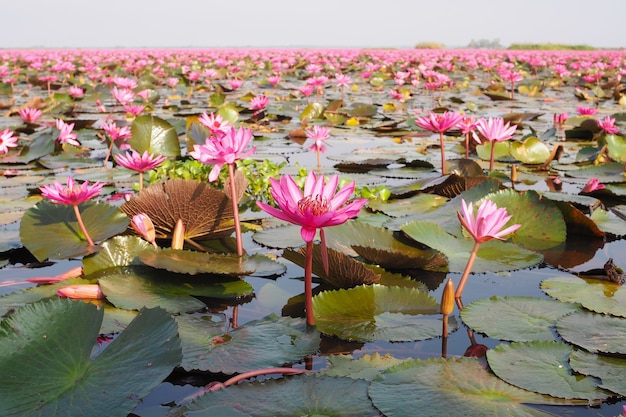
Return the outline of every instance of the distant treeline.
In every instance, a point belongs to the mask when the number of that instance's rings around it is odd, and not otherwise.
[[[543,44],[525,43],[515,43],[510,45],[507,49],[512,50],[595,50],[598,49],[588,45],[575,45],[561,44],[547,43]]]

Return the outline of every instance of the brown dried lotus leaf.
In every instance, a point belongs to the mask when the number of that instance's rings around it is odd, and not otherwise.
[[[234,217],[230,198],[223,192],[213,188],[208,184],[192,180],[178,179],[171,179],[164,182],[151,185],[140,192],[119,208],[130,217],[140,213],[146,213],[155,225],[156,235],[158,239],[171,238],[178,219],[182,219],[185,229],[185,238],[189,239],[200,238],[220,238],[230,235],[234,229]]]
[[[328,247],[328,264],[329,274],[326,274],[324,270],[320,245],[314,245],[313,252],[313,273],[319,277],[320,279],[336,288],[346,289],[365,284],[367,285],[377,283],[380,279],[380,275],[375,273],[359,262],[341,252]],[[305,248],[301,248],[297,251],[289,249],[284,252],[284,257],[299,265],[304,266],[305,260]]]

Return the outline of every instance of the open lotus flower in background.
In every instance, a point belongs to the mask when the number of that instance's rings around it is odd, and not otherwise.
[[[18,146],[17,142],[19,138],[15,136],[13,131],[5,127],[0,133],[0,155],[8,153],[9,148],[14,148]]]
[[[239,219],[238,201],[236,197],[235,168],[236,161],[250,156],[256,150],[256,146],[246,150],[253,137],[252,129],[241,127],[238,129],[232,126],[224,135],[212,135],[205,139],[205,145],[194,145],[194,151],[189,153],[194,158],[206,164],[212,164],[213,166],[208,178],[211,183],[218,178],[222,166],[227,165],[229,174],[231,197],[233,208],[237,248],[238,255],[243,255],[243,248],[241,236],[241,227]]]
[[[36,123],[37,120],[41,117],[42,113],[42,111],[38,109],[34,108],[23,108],[18,110],[18,114],[22,119],[25,123]]]
[[[326,149],[323,143],[330,138],[330,128],[322,126],[315,125],[310,129],[306,129],[305,133],[308,139],[310,139],[314,141],[313,145],[309,147],[309,150],[313,150],[317,152],[317,159],[318,169],[321,169],[321,155]]]
[[[60,131],[57,140],[60,144],[65,144],[65,143],[79,147],[81,146],[80,142],[77,139],[77,134],[73,132],[75,124],[73,123],[69,124],[65,122],[61,119],[56,119],[56,128]]]
[[[114,156],[115,161],[121,166],[139,173],[139,190],[143,190],[143,173],[155,168],[163,163],[168,158],[165,156],[156,156],[147,152],[147,150],[142,154],[132,149],[130,152],[126,152],[125,155],[118,154]]]
[[[349,183],[337,192],[338,176],[334,174],[326,183],[323,175],[317,176],[312,170],[306,177],[303,191],[299,188],[293,178],[288,175],[283,176],[278,180],[270,177],[271,187],[270,193],[273,197],[278,208],[274,207],[262,202],[257,201],[257,205],[264,211],[277,218],[293,224],[301,226],[300,234],[306,244],[305,265],[305,306],[307,323],[313,326],[314,322],[312,304],[312,271],[313,243],[317,230],[320,230],[324,268],[328,270],[328,262],[324,232],[323,228],[342,224],[348,220],[357,216],[360,210],[366,203],[367,199],[358,199],[348,202],[354,192],[355,186],[354,181]]]
[[[517,125],[509,125],[509,122],[505,123],[503,118],[491,118],[487,119],[480,119],[476,127],[477,130],[485,140],[491,143],[490,165],[489,170],[493,170],[495,150],[495,146],[497,142],[509,140],[514,134],[517,128]]]
[[[198,118],[198,122],[211,131],[211,135],[221,135],[226,133],[230,130],[231,126],[229,121],[225,120],[218,114],[212,113],[208,114],[204,113]]]
[[[592,116],[596,114],[598,110],[595,108],[591,108],[579,106],[576,109],[579,115],[585,115]]]
[[[606,134],[610,134],[619,135],[619,130],[615,125],[615,118],[609,117],[611,116],[607,116],[603,119],[599,120],[597,120],[597,123],[600,128]]]
[[[87,180],[81,184],[77,184],[72,177],[67,177],[67,187],[55,180],[53,184],[40,187],[41,192],[43,197],[48,199],[57,204],[72,205],[80,228],[83,234],[90,246],[94,246],[94,243],[87,231],[84,225],[78,206],[82,203],[92,199],[99,195],[105,183],[101,182],[95,182],[91,186]]]
[[[255,96],[250,102],[250,111],[254,111],[254,115],[256,115],[263,111],[267,106],[269,103],[269,99],[268,97],[264,95],[259,95],[261,96]]]
[[[450,130],[456,127],[463,121],[464,117],[463,115],[455,112],[447,112],[447,111],[442,114],[432,112],[427,116],[416,117],[415,122],[417,125],[432,132],[439,133],[441,153],[442,174],[447,174],[445,163],[445,157],[444,134]]]
[[[475,134],[474,132],[476,128],[478,123],[476,120],[474,115],[468,116],[464,116],[458,126],[461,130],[461,131],[465,138],[465,158],[469,158],[470,138]]]
[[[114,121],[102,123],[101,127],[109,137],[110,143],[104,161],[105,168],[111,155],[113,146],[115,142],[120,139],[124,140],[128,139],[132,137],[132,133],[131,129],[127,126],[119,127]],[[119,146],[121,150],[131,147],[125,143]]]
[[[461,278],[455,294],[455,298],[460,309],[462,309],[462,304],[460,300],[463,290],[476,257],[480,244],[488,241],[494,239],[504,240],[505,236],[519,229],[520,224],[514,224],[505,228],[504,227],[512,216],[508,214],[506,208],[498,208],[495,203],[489,200],[483,200],[480,205],[475,215],[472,203],[467,204],[462,198],[462,212],[457,212],[458,217],[462,226],[471,235],[475,242],[474,246],[467,264]]]

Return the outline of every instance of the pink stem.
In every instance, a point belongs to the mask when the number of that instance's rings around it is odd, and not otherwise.
[[[444,140],[444,136],[443,132],[439,132],[440,134],[440,140],[441,154],[442,174],[444,175],[448,174],[447,173],[445,165],[445,155]]]
[[[79,226],[87,241],[90,246],[94,246],[95,245],[93,241],[87,231],[83,222],[82,217],[79,210],[78,205],[73,205],[74,210]]]
[[[139,190],[140,192],[143,188],[143,172],[140,171],[139,174]]]
[[[214,391],[233,385],[243,380],[263,375],[280,374],[300,374],[308,372],[308,371],[304,369],[284,368],[267,368],[247,372],[237,375],[229,379],[223,383],[213,384],[208,385],[203,391],[205,392]]]
[[[495,149],[496,141],[491,141],[491,148],[490,161],[490,165],[489,170],[492,171],[494,166]]]
[[[235,229],[236,238],[237,252],[238,256],[242,256],[243,252],[241,232],[241,228],[238,209],[238,204],[236,196],[237,192],[236,188],[235,179],[234,164],[228,164],[228,169],[229,177],[231,192],[231,197],[233,210]]]
[[[312,326],[315,324],[313,312],[312,299],[312,276],[313,246],[313,242],[311,241],[306,243],[305,266],[305,307],[307,324]]]
[[[104,166],[106,169],[107,164],[112,152],[112,148],[114,144],[114,141],[111,137],[110,139],[110,143],[104,162]]]
[[[469,275],[473,266],[474,261],[475,261],[480,244],[477,240],[475,243],[471,253],[464,271],[461,278],[455,293],[455,298],[457,301],[457,305],[459,304],[461,296]],[[462,302],[459,308],[460,311],[462,308]]]
[[[465,158],[468,159],[469,159],[469,149],[470,137],[471,133],[469,131],[465,136]]]

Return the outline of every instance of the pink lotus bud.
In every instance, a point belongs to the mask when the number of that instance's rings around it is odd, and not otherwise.
[[[153,223],[147,215],[143,213],[140,213],[133,216],[131,221],[131,225],[135,231],[154,246],[156,245],[155,241],[156,237],[155,228]]]
[[[67,286],[61,288],[57,291],[57,295],[69,298],[76,299],[104,299],[105,297],[100,288],[98,284],[80,284]]]

